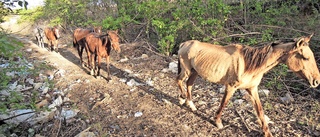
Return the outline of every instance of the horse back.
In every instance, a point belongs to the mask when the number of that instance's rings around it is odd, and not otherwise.
[[[55,34],[54,33],[52,29],[53,28],[45,28],[44,33],[45,31],[45,35],[49,41],[57,40],[56,39]]]
[[[225,82],[230,81],[229,75],[234,76],[237,80],[239,74],[239,70],[242,66],[243,61],[241,61],[240,51],[242,46],[240,45],[221,46],[208,43],[201,42],[194,40],[188,41],[180,45],[180,48],[178,52],[180,60],[188,60],[188,62],[184,61],[185,63],[191,67],[190,70],[193,69],[203,78],[212,82],[224,84]]]
[[[91,29],[86,29],[78,28],[76,29],[75,30],[73,35],[74,37],[74,39],[79,40],[83,38],[90,33],[94,31]]]

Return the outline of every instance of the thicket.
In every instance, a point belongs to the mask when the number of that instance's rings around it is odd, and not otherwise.
[[[314,28],[319,27],[319,0],[315,1],[309,0],[298,0],[286,1],[282,0],[272,1],[268,0],[258,1],[245,0],[241,2],[229,0],[165,0],[119,0],[115,1],[109,0],[46,0],[43,10],[43,18],[50,20],[52,25],[60,25],[64,28],[71,31],[77,27],[84,27],[103,26],[104,29],[118,29],[122,30],[122,37],[128,41],[133,41],[139,39],[144,39],[156,45],[159,51],[168,55],[176,52],[178,45],[185,40],[194,39],[218,44],[239,43],[247,44],[251,45],[264,42],[268,42],[280,38],[287,38],[296,37],[314,32]]]

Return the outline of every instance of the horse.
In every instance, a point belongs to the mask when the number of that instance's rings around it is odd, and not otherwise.
[[[45,28],[44,33],[45,31],[45,35],[48,41],[48,45],[50,46],[48,46],[51,51],[58,51],[58,39],[60,38],[59,29],[56,27],[52,27],[54,28]]]
[[[42,48],[44,48],[44,38],[43,40],[44,36],[44,30],[42,28],[38,27],[37,26],[34,30],[34,32],[33,32],[35,37],[37,41],[37,45]]]
[[[106,66],[108,75],[107,79],[111,79],[110,76],[110,69],[109,71],[110,63],[110,56],[111,48],[117,52],[118,53],[122,52],[121,51],[119,43],[118,30],[114,31],[108,31],[106,35],[100,35],[96,33],[89,33],[85,38],[85,49],[87,53],[89,68],[91,68],[90,74],[93,75],[95,75],[95,71],[96,67],[95,65],[98,57],[98,68],[96,72],[96,76],[97,78],[100,76],[101,60],[102,57],[106,58]]]
[[[101,34],[101,27],[95,27],[92,29],[85,29],[79,28],[75,29],[74,33],[73,34],[73,45],[76,49],[77,47],[78,54],[80,59],[80,63],[83,67],[85,66],[83,62],[82,56],[83,52],[83,50],[85,47],[85,42],[84,44],[85,38],[85,36],[89,34],[90,33],[94,32],[100,34]]]
[[[320,77],[319,71],[312,51],[309,46],[309,42],[312,36],[311,34],[310,36],[306,37],[305,36],[289,40],[279,40],[267,45],[259,47],[253,47],[237,44],[231,44],[227,46],[220,46],[202,42],[195,40],[191,40],[184,42],[179,45],[178,56],[178,74],[176,81],[181,94],[179,96],[179,102],[181,105],[186,104],[192,111],[196,111],[197,109],[193,103],[191,91],[195,80],[198,75],[212,83],[222,84],[226,87],[224,95],[214,118],[216,126],[220,129],[224,127],[223,126],[221,119],[222,112],[231,97],[237,89],[245,89],[248,93],[251,99],[257,113],[258,121],[263,130],[265,137],[271,137],[272,135],[269,129],[268,124],[264,117],[263,108],[260,101],[258,93],[258,87],[264,74],[280,63],[285,64],[299,77],[308,81],[311,87],[314,88],[319,85]],[[183,86],[186,79],[186,90]]]

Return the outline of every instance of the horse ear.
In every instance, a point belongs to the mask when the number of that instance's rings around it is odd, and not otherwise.
[[[307,42],[308,43],[313,35],[315,33],[313,33],[309,36],[304,38],[304,42]]]
[[[304,46],[305,44],[304,43],[308,43],[313,35],[313,32],[311,35],[307,37],[303,37],[299,39],[297,43],[296,44],[298,45],[296,45],[298,49],[300,46]],[[307,45],[309,44],[306,44]]]

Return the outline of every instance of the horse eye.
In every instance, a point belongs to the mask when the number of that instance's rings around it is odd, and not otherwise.
[[[309,58],[302,55],[303,60],[309,60]]]

